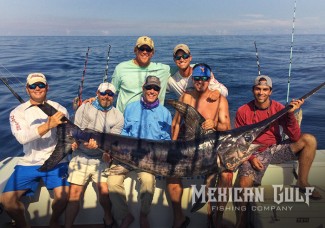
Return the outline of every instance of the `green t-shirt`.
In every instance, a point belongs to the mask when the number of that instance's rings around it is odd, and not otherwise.
[[[166,91],[168,79],[170,76],[170,68],[167,64],[157,63],[152,62],[146,67],[141,67],[135,64],[132,59],[121,63],[117,65],[114,71],[112,78],[112,83],[115,87],[118,93],[118,95],[116,107],[123,113],[125,109],[126,105],[134,101],[140,100],[142,93],[142,87],[145,81],[146,77],[150,75],[155,76],[159,78],[161,82],[161,89],[159,95],[159,100],[162,105],[164,102]]]

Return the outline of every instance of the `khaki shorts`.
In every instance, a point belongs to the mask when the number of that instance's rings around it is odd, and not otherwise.
[[[103,175],[104,170],[108,168],[109,164],[104,162],[94,165],[89,165],[83,164],[79,162],[75,162],[71,161],[69,164],[69,169],[68,174],[69,174],[68,178],[68,182],[79,185],[85,185],[90,177],[94,183],[97,183],[102,182],[106,183],[107,181],[107,177]]]

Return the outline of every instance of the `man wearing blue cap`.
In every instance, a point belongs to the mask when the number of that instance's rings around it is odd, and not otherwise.
[[[208,88],[212,73],[210,68],[207,64],[201,63],[195,65],[193,68],[192,77],[194,88],[194,90],[183,94],[179,100],[194,107],[206,120],[201,127],[206,131],[216,130],[221,131],[230,130],[230,118],[227,99],[222,95],[216,100],[212,100],[209,96],[210,92]],[[181,206],[181,200],[183,189],[181,179],[172,178],[170,188],[173,187],[173,192],[169,189],[174,210],[174,227],[186,227],[190,220],[182,215]],[[178,138],[181,128],[183,130],[183,126],[181,127],[181,115],[176,111],[172,124],[172,139],[175,140]],[[232,172],[224,172],[220,175],[217,187],[232,187]],[[223,211],[217,211],[215,218],[214,224],[221,224]],[[218,202],[219,206],[225,206],[228,202]],[[179,217],[181,221],[177,221],[177,216]],[[184,220],[181,220],[182,216]],[[184,126],[185,130],[186,126]]]
[[[192,73],[194,64],[191,64],[192,59],[192,55],[188,45],[184,44],[177,44],[173,50],[173,57],[176,68],[171,66],[171,76],[168,80],[167,91],[170,92],[174,92],[178,98],[185,92],[194,89],[192,78]],[[220,92],[214,95],[212,94],[210,95],[214,97],[219,95],[219,93],[226,97],[228,96],[228,90],[222,83],[218,82],[212,72],[211,79],[209,85],[209,89],[212,93],[212,91],[216,91]]]

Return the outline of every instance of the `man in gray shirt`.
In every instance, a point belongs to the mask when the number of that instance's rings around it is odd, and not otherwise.
[[[90,141],[83,144],[77,145],[77,143],[73,143],[73,157],[69,165],[69,175],[68,180],[70,183],[69,203],[66,209],[66,214],[65,227],[72,227],[74,221],[79,211],[80,201],[82,195],[89,178],[97,184],[99,201],[104,210],[104,215],[103,222],[108,227],[113,225],[114,221],[111,214],[111,204],[108,193],[107,177],[102,174],[105,169],[109,166],[109,162],[104,162],[102,158],[103,154],[100,150],[96,150],[98,146],[96,141],[92,139],[88,140]],[[111,133],[120,134],[122,130],[124,122],[123,114],[117,109],[113,107],[114,95],[116,91],[112,83],[105,82],[100,84],[96,93],[97,95],[96,99],[92,102],[82,104],[77,110],[74,123],[83,130],[86,128],[94,130],[103,133]],[[107,160],[108,154],[104,153]]]

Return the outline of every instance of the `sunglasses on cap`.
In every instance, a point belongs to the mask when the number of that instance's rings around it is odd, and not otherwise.
[[[28,85],[29,90],[30,89],[34,89],[33,90],[37,88],[35,87],[40,87],[38,88],[42,89],[46,87],[46,84],[42,83],[33,83],[35,84]]]
[[[196,81],[200,81],[200,80],[204,81],[208,81],[210,78],[211,77],[203,76],[193,76],[193,80]]]
[[[149,47],[144,46],[140,46],[139,48],[138,46],[138,50],[142,52],[146,51],[147,52],[149,53],[153,51],[154,50]]]
[[[156,85],[147,85],[143,87],[147,90],[152,90],[152,89],[158,92],[159,90],[160,92],[160,87]]]
[[[186,59],[187,59],[191,56],[188,54],[184,54],[179,56],[174,56],[175,60],[180,60],[181,58]]]
[[[107,91],[101,92],[98,93],[102,96],[103,96],[107,95],[111,97],[113,97],[115,95],[112,91],[108,90]]]

